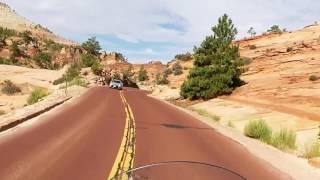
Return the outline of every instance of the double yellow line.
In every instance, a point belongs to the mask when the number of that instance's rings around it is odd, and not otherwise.
[[[120,96],[124,105],[125,109],[126,116],[125,123],[124,135],[118,152],[114,163],[110,173],[108,177],[108,180],[125,180],[129,179],[129,175],[123,173],[133,168],[133,164],[135,152],[135,122],[133,114],[129,104],[124,96],[122,91],[120,91]]]

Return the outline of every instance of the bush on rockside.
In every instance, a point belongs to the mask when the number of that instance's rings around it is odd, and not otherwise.
[[[64,75],[53,82],[54,85],[57,85],[65,82],[66,81],[70,82],[71,81],[77,77],[81,76],[80,75],[80,71],[81,69],[80,65],[76,64],[74,64],[70,66]]]
[[[283,129],[278,132],[277,132],[272,136],[271,145],[281,150],[295,149],[296,147],[296,133],[291,130]]]
[[[309,159],[317,157],[320,157],[320,142],[316,141],[310,144],[306,144],[305,147],[303,157]]]
[[[155,82],[157,85],[164,85],[169,84],[168,76],[169,75],[165,73],[159,74],[161,73],[157,73],[156,77]]]
[[[183,73],[182,69],[183,69],[179,62],[175,63],[172,67],[173,74],[176,75],[174,76],[180,75]]]
[[[9,37],[14,36],[18,33],[14,30],[9,29],[1,27],[0,28],[0,47],[2,47],[6,45],[6,39]]]
[[[184,54],[177,54],[175,57],[175,59],[182,61],[189,61],[193,59],[193,57],[191,53],[188,52]]]
[[[309,77],[309,81],[316,81],[320,78],[318,76],[314,75],[310,75]]]
[[[142,82],[145,81],[149,80],[149,78],[146,69],[145,71],[143,64],[140,68],[140,70],[138,72],[138,81]]]
[[[258,139],[264,142],[269,143],[271,139],[272,135],[272,130],[267,124],[264,120],[253,120],[255,121],[251,121],[245,126],[244,133],[245,135],[251,138]]]
[[[42,89],[38,88],[40,89],[37,89],[33,90],[30,96],[28,97],[27,101],[28,105],[31,105],[37,103],[39,100],[48,95],[47,92],[46,92]]]
[[[258,47],[255,45],[249,45],[249,49],[252,50],[254,50]]]
[[[1,90],[4,94],[10,95],[14,95],[13,94],[21,92],[21,89],[12,82],[10,80],[6,80],[2,83],[3,85],[3,86]]]
[[[37,64],[40,67],[46,69],[53,69],[52,60],[52,55],[48,53],[41,52],[34,55],[33,59]]]
[[[196,111],[199,115],[210,118],[211,119],[218,122],[219,120],[220,122],[220,117],[207,111],[204,109],[192,109],[190,110]]]
[[[247,136],[251,138],[258,139],[283,151],[291,150],[296,148],[296,134],[294,131],[285,129],[281,129],[280,131],[273,134],[272,130],[264,120],[254,120],[256,121],[251,121],[245,126],[244,133]]]
[[[7,113],[3,110],[0,110],[0,116],[1,116]]]

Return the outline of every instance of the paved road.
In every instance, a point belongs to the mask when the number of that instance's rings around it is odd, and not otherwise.
[[[76,101],[62,105],[55,110],[0,134],[0,179],[11,180],[17,179],[74,180],[102,180],[115,175],[124,170],[155,163],[170,161],[194,161],[217,165],[227,168],[248,179],[288,179],[288,176],[275,169],[262,160],[252,155],[242,146],[218,133],[213,129],[190,116],[165,103],[149,97],[142,91],[131,89],[126,89],[122,92],[101,87],[91,89]],[[133,174],[136,179],[239,179],[234,174],[212,167],[187,163],[172,163],[170,164],[150,167]]]

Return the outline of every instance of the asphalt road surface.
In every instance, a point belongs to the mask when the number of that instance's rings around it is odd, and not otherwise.
[[[131,173],[134,179],[241,179],[240,175],[247,179],[289,179],[289,177],[262,160],[249,153],[242,145],[220,134],[210,127],[187,114],[163,102],[150,97],[143,91],[132,89],[125,89],[121,91],[109,89],[105,87],[97,87],[89,90],[81,97],[73,102],[62,105],[50,112],[33,119],[0,134],[0,180],[30,179],[49,180],[98,180],[109,179],[115,176],[119,179],[128,179],[127,175],[119,175],[124,171],[145,166],[147,167]],[[201,162],[204,164],[196,164],[190,162]],[[214,166],[222,167],[227,169],[215,168]]]

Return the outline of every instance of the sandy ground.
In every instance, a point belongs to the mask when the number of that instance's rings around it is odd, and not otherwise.
[[[60,89],[53,92],[42,100],[37,103],[21,108],[13,110],[1,116],[0,123],[0,128],[18,120],[29,116],[40,111],[42,111],[49,107],[56,106],[54,105],[58,103],[65,102],[66,100],[70,101],[82,95],[87,89],[82,87],[76,86],[72,86],[67,89],[67,91],[63,90],[65,89]]]
[[[161,99],[165,100],[176,99],[180,97],[180,90],[176,88],[177,89],[173,89],[167,86],[155,85],[148,89],[152,91],[152,96],[159,97]]]
[[[33,69],[24,67],[7,65],[0,65],[0,84],[5,80],[9,80],[21,88],[22,92],[13,95],[7,96],[9,95],[3,94],[0,90],[0,110],[4,111],[9,114],[12,111],[24,107],[27,103],[27,99],[31,92],[36,88],[42,88],[46,89],[50,94],[60,87],[52,85],[52,82],[62,76],[65,71],[65,68],[59,71],[42,69]]]
[[[42,69],[33,69],[24,67],[8,65],[0,65],[0,81],[6,80],[8,79],[15,83],[19,84],[23,84],[22,85],[26,83],[31,85],[45,88],[50,89],[55,89],[55,86],[52,85],[52,82],[58,78],[62,76],[65,71],[64,69],[60,70],[61,71]]]
[[[268,109],[268,107],[263,108],[259,107],[252,106],[224,99],[217,98],[212,100],[191,106],[196,109],[201,109],[205,110],[210,113],[219,116],[221,120],[220,123],[223,125],[228,126],[229,121],[233,124],[235,129],[242,133],[246,124],[252,120],[257,120],[261,119],[266,121],[271,128],[275,131],[279,131],[281,129],[287,129],[294,130],[297,134],[297,147],[298,153],[303,153],[305,144],[309,141],[316,140],[319,129],[320,121],[309,120],[308,118],[302,118],[291,114],[285,113],[280,112]]]

